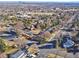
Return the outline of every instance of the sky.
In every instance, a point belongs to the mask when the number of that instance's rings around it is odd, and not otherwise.
[[[41,1],[42,2],[79,2],[79,0],[0,0],[1,1],[30,1],[31,2],[32,1],[37,2]]]

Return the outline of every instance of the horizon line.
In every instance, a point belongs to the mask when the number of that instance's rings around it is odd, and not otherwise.
[[[79,3],[79,1],[10,1],[12,0],[8,1],[9,0],[5,1],[2,1],[0,0],[0,2],[54,2],[63,3],[67,2],[65,3]]]

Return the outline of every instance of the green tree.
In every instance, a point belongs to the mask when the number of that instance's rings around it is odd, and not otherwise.
[[[52,21],[52,26],[55,26],[59,24],[59,20],[56,20]]]
[[[76,24],[79,28],[79,21],[77,21]]]
[[[4,21],[7,21],[8,20],[8,16],[4,16]]]
[[[4,42],[4,40],[0,38],[0,52],[4,52],[5,51],[7,46],[6,45]]]
[[[22,20],[22,21],[25,27],[30,26],[31,26],[31,25],[33,21],[30,19],[26,19]]]
[[[16,17],[12,17],[11,20],[13,20],[17,21],[17,18]]]
[[[41,24],[40,26],[42,30],[47,28],[47,24],[45,23],[46,24]]]

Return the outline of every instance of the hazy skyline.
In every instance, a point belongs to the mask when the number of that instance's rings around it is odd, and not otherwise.
[[[32,2],[30,1],[35,2],[79,2],[79,0],[0,0],[1,1],[25,1]]]

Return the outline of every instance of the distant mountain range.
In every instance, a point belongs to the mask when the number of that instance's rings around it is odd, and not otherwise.
[[[48,6],[49,8],[49,6],[62,7],[79,7],[79,2],[31,2],[19,1],[0,1],[0,5],[5,4],[29,4],[33,5],[31,4],[43,6]]]

